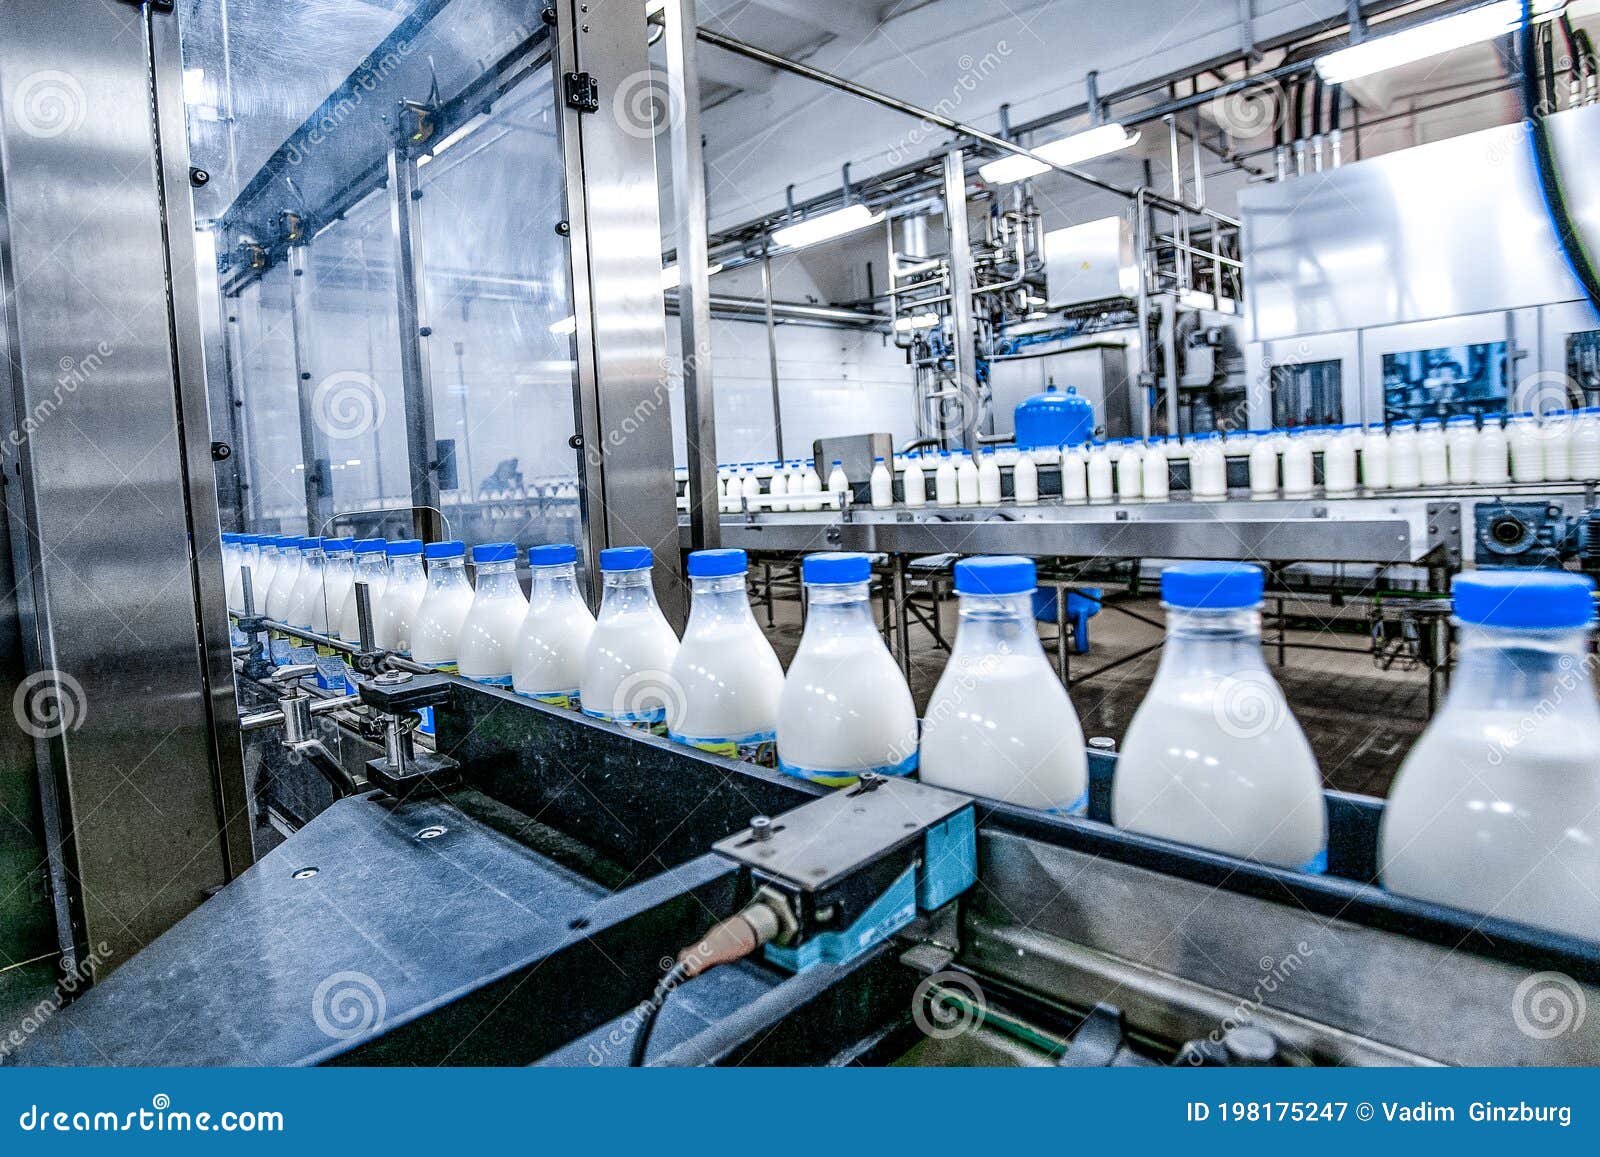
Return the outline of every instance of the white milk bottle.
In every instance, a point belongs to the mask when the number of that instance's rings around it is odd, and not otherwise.
[[[1002,491],[1000,468],[993,447],[985,447],[982,451],[978,468],[978,502],[983,505],[996,505],[1001,501]]]
[[[519,632],[528,608],[516,572],[517,547],[513,542],[474,545],[472,557],[475,574],[474,597],[460,630],[457,665],[461,676],[482,683],[510,688],[512,681],[513,657]]]
[[[840,500],[838,496],[844,494],[852,492],[852,487],[846,473],[842,470],[842,460],[834,459],[832,463],[827,485],[830,501],[828,505],[830,509],[838,508]]]
[[[1259,432],[1252,444],[1248,460],[1250,490],[1252,499],[1262,500],[1276,498],[1279,490],[1279,469],[1278,452],[1271,438]]]
[[[1509,447],[1505,430],[1498,415],[1486,414],[1475,446],[1473,466],[1473,483],[1483,485],[1493,485],[1502,484],[1510,480],[1508,461]]]
[[[354,644],[360,644],[359,618],[357,609],[356,584],[365,583],[367,590],[372,624],[375,632],[388,577],[385,554],[385,540],[378,538],[356,540],[353,547],[354,561],[354,575],[351,587],[340,608],[338,636],[342,641]]]
[[[1133,439],[1123,439],[1120,443],[1120,452],[1116,462],[1116,485],[1119,501],[1140,501],[1143,496],[1143,461],[1138,442]]]
[[[1542,437],[1531,413],[1519,413],[1511,418],[1507,426],[1507,438],[1511,461],[1511,480],[1520,483],[1544,481],[1544,461]]]
[[[784,682],[783,670],[771,646],[756,623],[746,590],[747,556],[742,549],[714,549],[689,553],[687,567],[692,593],[691,608],[683,639],[670,669],[670,684],[674,692],[667,704],[667,733],[674,741],[731,758],[770,767],[775,766],[775,745],[778,705]]]
[[[378,647],[409,657],[411,647],[411,631],[417,610],[427,589],[427,579],[423,563],[423,543],[418,539],[390,541],[386,546],[389,574],[381,610],[374,613],[374,627]]]
[[[1032,505],[1037,503],[1039,497],[1037,464],[1030,454],[1021,454],[1012,469],[1013,497],[1015,502],[1020,505]]]
[[[1088,497],[1087,460],[1083,449],[1079,447],[1062,447],[1060,456],[1061,488],[1063,503],[1084,503]]]
[[[1113,788],[1112,817],[1118,827],[1289,868],[1320,873],[1326,865],[1326,814],[1319,771],[1310,746],[1262,658],[1259,627],[1264,575],[1258,567],[1231,563],[1193,563],[1168,567],[1162,574],[1162,599],[1168,613],[1166,644],[1155,681],[1132,720],[1119,755]]]
[[[1384,426],[1379,422],[1366,427],[1360,443],[1360,472],[1363,486],[1370,490],[1388,489],[1390,485],[1390,460],[1388,439]]]
[[[920,779],[925,783],[1061,814],[1080,814],[1087,805],[1087,764],[1083,731],[1069,696],[1052,669],[1037,635],[1032,606],[1036,569],[1031,558],[996,556],[965,559],[955,564],[954,585],[959,598],[959,624],[950,657],[925,712],[920,748]]]
[[[877,509],[886,509],[893,506],[893,479],[883,457],[876,457],[869,481],[870,504]]]
[[[1463,574],[1453,586],[1455,620],[1460,628],[1456,667],[1442,707],[1408,754],[1391,789],[1379,833],[1380,880],[1397,893],[1565,933],[1592,942],[1600,935],[1600,708],[1589,672],[1594,607],[1591,580],[1574,574],[1537,570],[1500,570]]]
[[[1572,478],[1570,455],[1572,428],[1571,415],[1563,411],[1545,413],[1540,427],[1543,450],[1543,472],[1545,481],[1566,481]]]
[[[1330,496],[1340,496],[1352,494],[1356,488],[1356,455],[1359,432],[1357,427],[1344,426],[1327,440],[1323,455],[1325,493]]]
[[[917,768],[917,720],[911,695],[899,668],[879,634],[870,603],[871,560],[864,554],[826,553],[807,555],[801,566],[809,608],[804,631],[780,695],[776,733],[778,766],[786,773],[834,787],[852,785],[863,771],[906,776]]]
[[[280,557],[278,536],[266,535],[255,535],[254,551],[250,556],[252,595],[256,615],[265,614],[265,602],[270,590]],[[242,584],[241,579],[241,608],[243,607]]]
[[[958,504],[958,491],[955,465],[948,450],[941,450],[935,473],[935,504],[942,506],[950,506]]]
[[[980,501],[980,483],[979,472],[969,452],[963,450],[957,452],[956,475],[956,484],[957,502],[961,505],[977,505]]]
[[[238,629],[237,620],[243,608],[242,587],[242,572],[250,557],[251,546],[247,541],[251,536],[233,533],[223,533],[221,537],[225,585],[225,603],[229,616],[230,647],[241,647],[247,645],[248,641],[243,632]]]
[[[667,704],[677,693],[669,675],[679,647],[678,638],[658,606],[652,583],[653,552],[648,547],[614,547],[601,551],[600,564],[604,584],[600,610],[582,663],[580,685],[582,713],[659,735],[666,735]]]
[[[1284,497],[1294,499],[1309,497],[1313,491],[1314,481],[1313,456],[1313,437],[1308,431],[1296,430],[1290,432],[1290,436],[1282,457],[1282,484]]]
[[[787,495],[788,491],[788,475],[783,463],[775,461],[772,465],[773,469],[769,485],[770,509],[775,511],[788,509]]]
[[[1221,440],[1215,432],[1195,436],[1195,445],[1190,460],[1192,498],[1201,501],[1223,501],[1228,497],[1226,459]]]
[[[904,504],[908,507],[921,507],[927,504],[926,480],[919,454],[908,459],[903,473],[902,482]]]
[[[296,537],[280,539],[278,564],[274,572],[272,584],[265,597],[263,612],[267,618],[281,623],[286,622],[303,563],[302,549],[307,539]],[[292,663],[292,640],[284,631],[274,630],[269,633],[270,653],[272,662],[280,666]]]
[[[742,486],[742,496],[747,500],[751,509],[757,509],[762,492],[760,479],[755,467],[751,466],[747,469]]]
[[[1086,464],[1087,486],[1087,496],[1090,502],[1110,502],[1113,497],[1113,483],[1114,469],[1107,446],[1102,443],[1096,443],[1088,450]]]
[[[1388,438],[1390,486],[1397,489],[1408,489],[1418,487],[1421,482],[1421,470],[1416,422],[1408,420],[1398,420],[1391,425]]]
[[[1572,479],[1584,481],[1600,478],[1600,410],[1586,408],[1579,411],[1574,420],[1569,460]]]
[[[1143,474],[1142,485],[1144,497],[1148,500],[1158,501],[1167,499],[1170,492],[1169,464],[1162,439],[1157,438],[1150,441],[1143,455],[1142,470]]]
[[[1448,484],[1449,478],[1447,445],[1443,426],[1438,418],[1424,418],[1419,425],[1417,436],[1417,448],[1420,484],[1424,486],[1440,486]]]
[[[457,674],[460,631],[473,601],[473,590],[466,577],[464,563],[465,545],[458,541],[446,541],[428,544],[424,551],[427,567],[427,586],[410,626],[410,652],[413,661],[444,673]],[[428,735],[434,732],[433,708],[424,708],[420,713],[423,719],[422,731]]]
[[[1476,419],[1467,415],[1451,417],[1445,425],[1448,482],[1453,485],[1472,484],[1478,435]]]
[[[572,544],[551,544],[531,548],[528,553],[531,579],[528,611],[519,632],[513,666],[513,689],[519,694],[557,706],[577,709],[581,707],[580,686],[583,660],[596,623],[576,584],[576,547]]]
[[[802,494],[806,495],[804,509],[812,511],[820,511],[824,505],[822,484],[821,479],[813,463],[807,462],[804,469]]]
[[[338,616],[354,580],[354,540],[350,538],[326,538],[324,542],[324,592],[322,605],[318,613],[322,633],[338,639]],[[351,691],[353,687],[345,677],[346,668],[341,651],[329,646],[321,645],[316,649],[317,683],[320,688],[340,693]]]
[[[285,621],[291,626],[309,633],[316,628],[316,622],[324,606],[324,560],[323,539],[319,537],[303,539],[301,569],[290,597]],[[290,657],[294,664],[313,664],[317,661],[315,644],[304,639],[291,636]],[[319,634],[324,632],[326,625],[324,620],[322,630],[316,630]]]

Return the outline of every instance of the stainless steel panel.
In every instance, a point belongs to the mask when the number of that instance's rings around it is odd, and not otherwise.
[[[398,315],[397,347],[400,351],[407,461],[409,475],[413,534],[429,542],[444,539],[439,512],[440,499],[430,360],[423,351],[431,336],[423,272],[423,233],[416,203],[420,198],[417,158],[401,147],[390,150],[388,161],[389,184],[388,199],[395,266],[394,284]]]
[[[1526,1031],[1528,969],[1275,903],[1003,833],[980,836],[980,874],[985,886],[976,890],[962,948],[966,963],[1052,997],[1064,976],[1057,970],[1044,970],[1014,933],[1020,930],[1094,950],[1139,969],[1246,997],[1230,1014],[1235,1023],[1249,1019],[1256,1006],[1325,1024],[1445,1063],[1487,1065],[1526,1064],[1594,1064],[1600,1060],[1600,1022],[1577,1018],[1570,1031],[1554,1035]],[[1565,979],[1593,1004],[1600,999],[1600,987]],[[1078,998],[1115,1000],[1114,991],[1089,992]]]
[[[217,526],[209,463],[209,450],[186,184],[174,180],[186,157],[179,141],[157,162],[156,124],[169,133],[177,107],[173,16],[88,0],[16,8],[0,42],[0,105],[12,354],[9,399],[27,425],[15,425],[22,500],[7,511],[29,540],[34,619],[25,642],[33,669],[55,674],[34,690],[60,692],[63,712],[40,729],[51,779],[61,785],[62,828],[51,839],[82,896],[71,935],[119,961],[184,915],[229,874],[221,813],[243,802],[219,783],[212,709],[226,696],[208,683],[215,636],[201,617],[226,630],[215,557]]]
[[[1248,428],[1269,429],[1274,425],[1271,388],[1273,368],[1336,360],[1339,364],[1343,421],[1349,424],[1367,423],[1382,420],[1381,384],[1370,407],[1361,384],[1360,334],[1348,332],[1290,338],[1261,343],[1250,343],[1246,349]]]
[[[1579,300],[1584,295],[1562,258],[1539,193],[1526,132],[1519,122],[1280,182],[1253,186],[1240,193],[1248,306],[1255,341]],[[1591,144],[1600,132],[1600,106],[1555,113],[1548,120],[1567,195],[1584,232],[1600,231],[1600,163]]]
[[[853,482],[868,482],[877,457],[883,457],[887,463],[892,461],[894,452],[893,435],[886,433],[865,433],[856,435],[815,439],[812,445],[812,463],[825,484],[833,461],[838,460],[847,477]]]
[[[1139,273],[1135,260],[1132,226],[1128,216],[1116,215],[1046,232],[1044,240],[1048,304],[1054,307],[1137,295]]]

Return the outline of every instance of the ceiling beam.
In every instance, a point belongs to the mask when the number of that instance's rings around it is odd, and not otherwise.
[[[707,44],[699,55],[698,66],[701,80],[756,93],[769,91],[777,70]]]
[[[799,20],[838,37],[857,42],[865,40],[879,25],[878,4],[856,0],[752,0],[756,6]]]

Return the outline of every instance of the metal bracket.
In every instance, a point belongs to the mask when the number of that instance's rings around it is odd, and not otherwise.
[[[599,109],[600,105],[598,84],[592,74],[585,72],[571,72],[563,75],[564,100],[567,106],[583,113],[596,113]]]

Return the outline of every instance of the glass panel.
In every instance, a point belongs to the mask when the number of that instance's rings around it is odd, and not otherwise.
[[[1388,354],[1383,355],[1385,415],[1388,420],[1500,413],[1507,408],[1506,343],[1501,341]]]
[[[565,217],[564,172],[549,74],[541,72],[505,98],[485,117],[420,168],[423,253],[428,321],[433,331],[425,347],[431,370],[435,427],[442,460],[454,459],[456,487],[442,491],[441,502],[453,536],[469,541],[580,542],[577,455],[567,442],[576,429],[568,245],[554,226]]]
[[[1341,361],[1330,360],[1273,366],[1271,372],[1273,425],[1281,429],[1312,425],[1335,425],[1343,422]]]
[[[244,456],[247,529],[258,533],[306,534],[306,503],[291,312],[289,270],[279,265],[241,291],[230,303],[229,326],[239,399],[242,403],[241,443]]]

